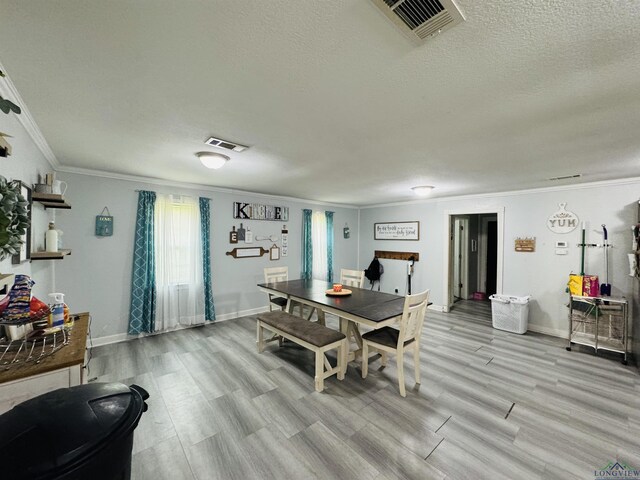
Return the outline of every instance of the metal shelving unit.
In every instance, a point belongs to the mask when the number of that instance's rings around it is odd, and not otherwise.
[[[591,297],[571,295],[569,307],[569,343],[566,349],[570,352],[572,344],[585,345],[594,348],[596,355],[599,350],[606,350],[623,354],[623,364],[627,365],[628,343],[628,301],[623,298],[599,297]]]

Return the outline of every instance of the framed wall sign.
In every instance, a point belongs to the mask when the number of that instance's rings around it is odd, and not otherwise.
[[[287,258],[288,254],[288,230],[285,224],[283,227],[281,231],[282,245],[282,256]]]
[[[412,221],[410,222],[400,222],[378,223],[374,223],[374,240],[419,240],[419,221]]]
[[[20,181],[20,194],[27,200],[28,204],[27,208],[28,212],[29,225],[27,227],[25,232],[21,237],[22,243],[20,246],[20,251],[16,254],[12,256],[12,264],[19,264],[28,260],[31,258],[31,231],[32,209],[32,190],[28,185]]]
[[[280,259],[280,250],[278,246],[274,244],[270,249],[270,260],[274,261]]]

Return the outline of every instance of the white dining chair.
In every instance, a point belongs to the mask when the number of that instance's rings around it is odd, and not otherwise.
[[[398,329],[387,326],[380,329],[370,331],[362,335],[362,377],[366,379],[368,372],[368,353],[370,349],[381,353],[382,366],[386,364],[387,353],[396,353],[396,358],[400,396],[406,397],[404,374],[404,351],[413,349],[414,357],[414,370],[416,383],[420,384],[420,363],[419,359],[420,347],[420,338],[428,303],[430,290],[420,293],[406,296],[402,315]]]
[[[264,279],[265,283],[270,283],[288,281],[288,266],[283,266],[281,267],[270,267],[264,268]],[[287,299],[273,294],[268,294],[269,302],[269,310],[272,311],[275,309],[279,308],[284,311],[287,307]],[[303,304],[296,302],[292,302],[291,307],[291,313],[294,313],[295,307],[297,306],[299,310],[299,315],[303,317]]]
[[[340,282],[343,286],[350,287],[364,288],[365,282],[364,270],[340,269]],[[340,329],[346,335],[349,340],[353,339],[357,345],[357,349],[360,349],[362,345],[361,337],[357,325],[342,318],[340,318]],[[356,357],[350,353],[350,359]]]
[[[364,288],[365,282],[364,270],[359,270],[341,269],[340,278],[340,283],[345,286],[350,286],[360,288]]]
[[[281,267],[272,267],[264,268],[264,283],[272,283],[286,281],[288,280],[288,266],[283,266]],[[268,293],[269,305],[269,310],[272,311],[278,308],[285,311],[287,304],[287,299],[283,297]]]

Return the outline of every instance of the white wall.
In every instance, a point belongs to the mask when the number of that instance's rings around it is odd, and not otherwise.
[[[53,171],[52,167],[37,147],[15,114],[6,115],[0,111],[0,132],[14,136],[8,140],[12,147],[12,155],[6,158],[0,158],[0,175],[10,180],[20,180],[30,186],[38,181],[38,175]],[[54,262],[48,261],[25,262],[18,265],[12,265],[10,258],[0,261],[0,273],[23,274],[28,275],[36,282],[33,289],[33,294],[43,301],[48,302],[47,294],[54,291]],[[47,228],[49,216],[54,213],[46,210],[37,202],[33,205],[32,216],[32,250],[43,249],[44,245],[44,233]]]
[[[628,274],[627,254],[631,249],[631,227],[636,221],[640,182],[636,181],[598,186],[579,187],[568,190],[518,192],[513,194],[426,201],[421,203],[361,209],[361,222],[360,263],[367,266],[375,250],[419,251],[421,260],[416,263],[413,284],[414,291],[430,287],[432,301],[437,305],[444,305],[446,292],[443,291],[444,217],[446,211],[469,212],[504,209],[504,244],[503,293],[514,295],[533,295],[530,313],[530,328],[538,331],[565,336],[568,329],[566,284],[570,272],[580,272],[580,250],[576,245],[580,240],[580,227],[567,235],[554,234],[546,226],[547,218],[559,209],[558,204],[566,202],[567,208],[587,223],[587,243],[602,243],[601,224],[606,224],[609,232],[609,240],[614,246],[610,252],[609,278],[615,295],[632,296],[633,280]],[[420,241],[373,241],[373,223],[420,220]],[[392,292],[397,285],[405,286],[405,262],[382,260],[385,270],[381,283],[383,291]],[[589,249],[586,254],[586,273],[600,275],[602,279],[604,274],[602,249]],[[536,237],[536,251],[532,253],[519,253],[514,251],[514,240],[518,237]],[[554,254],[556,240],[567,240],[570,245],[568,256],[559,256]]]
[[[354,208],[340,208],[261,196],[247,193],[198,190],[80,174],[64,173],[58,176],[69,184],[66,196],[73,207],[69,215],[60,218],[56,225],[64,231],[63,239],[65,248],[72,248],[72,254],[57,266],[57,289],[67,294],[66,300],[72,311],[90,311],[93,319],[92,332],[94,338],[113,336],[123,337],[127,330],[129,311],[132,256],[138,189],[211,198],[211,252],[213,292],[217,319],[230,318],[266,307],[266,297],[256,289],[256,284],[263,281],[263,267],[288,265],[291,278],[299,278],[301,269],[301,229],[303,208],[334,211],[335,246],[334,269],[339,273],[339,268],[355,268],[357,261],[358,231],[357,224],[358,210]],[[259,258],[235,259],[224,254],[235,247],[250,246],[242,244],[229,245],[229,233],[233,225],[239,226],[240,221],[232,218],[233,201],[242,201],[289,207],[289,256],[270,262],[268,254]],[[95,218],[106,205],[114,218],[114,234],[110,237],[95,237]],[[279,235],[284,223],[268,221],[243,221],[245,228],[249,225],[255,236]],[[352,238],[344,240],[341,231],[346,221],[350,226]],[[253,242],[254,246],[271,247],[271,242]]]
[[[416,251],[420,253],[413,279],[414,291],[430,287],[435,305],[445,305],[443,286],[444,216],[447,211],[505,210],[503,293],[533,296],[530,318],[531,329],[564,336],[567,329],[565,286],[569,272],[577,272],[580,266],[579,229],[567,235],[554,234],[546,228],[546,221],[562,201],[588,225],[587,242],[601,243],[600,224],[607,224],[613,248],[610,253],[610,279],[616,295],[633,296],[634,282],[628,275],[626,254],[631,248],[630,226],[636,223],[640,181],[549,191],[533,191],[504,195],[428,201],[422,203],[360,209],[329,207],[284,199],[280,200],[246,193],[197,190],[62,172],[58,177],[70,183],[67,197],[73,205],[73,210],[45,210],[38,202],[33,205],[32,245],[34,250],[43,247],[44,232],[49,219],[55,219],[57,226],[64,231],[63,243],[74,252],[62,261],[39,261],[13,266],[9,258],[0,262],[0,273],[25,273],[35,279],[34,295],[44,300],[51,291],[65,292],[72,311],[89,311],[93,314],[93,338],[124,334],[127,328],[134,224],[138,189],[206,196],[212,198],[212,247],[213,291],[218,318],[228,318],[263,307],[266,301],[254,286],[262,279],[262,268],[271,265],[288,265],[293,279],[300,273],[301,209],[333,210],[336,242],[334,268],[365,268],[371,260],[375,249]],[[232,201],[251,201],[289,206],[290,255],[272,263],[267,257],[235,260],[223,254],[233,246],[228,243],[228,232],[238,221],[232,219]],[[0,131],[12,135],[13,155],[0,161],[0,175],[32,184],[52,168],[15,115],[0,114]],[[420,220],[421,237],[419,242],[373,241],[373,223],[378,222]],[[406,262],[382,260],[385,270],[381,285],[383,291],[406,293]],[[95,218],[106,205],[115,217],[114,236],[102,238],[94,236]],[[587,273],[603,275],[602,249],[589,249],[587,253]],[[255,235],[279,234],[282,225],[275,222],[247,221]],[[537,237],[536,253],[515,253],[513,244],[515,237]],[[566,240],[570,243],[569,256],[554,255],[556,240]],[[352,236],[347,240],[342,239],[342,227],[347,222]]]

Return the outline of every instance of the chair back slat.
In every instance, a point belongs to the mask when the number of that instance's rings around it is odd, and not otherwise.
[[[406,295],[405,300],[402,318],[400,324],[400,333],[398,341],[398,349],[406,340],[417,339],[420,337],[429,298],[430,290],[425,291],[414,295]]]
[[[365,277],[364,276],[364,271],[360,270],[341,269],[340,282],[342,285],[360,288],[364,288]]]
[[[264,268],[264,279],[265,283],[272,283],[284,281],[288,281],[288,266],[282,267],[272,267]]]

